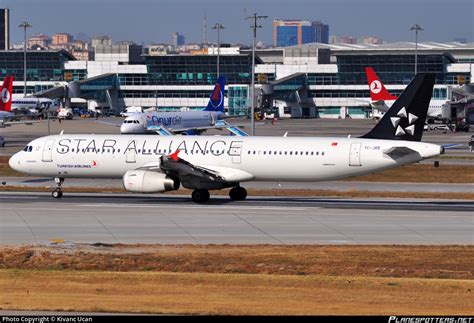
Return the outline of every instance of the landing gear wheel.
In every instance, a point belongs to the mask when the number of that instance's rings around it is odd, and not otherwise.
[[[52,193],[52,197],[54,198],[58,198],[58,199],[62,197],[63,194],[61,190],[59,189],[55,189]]]
[[[55,177],[54,180],[56,184],[56,188],[52,193],[52,197],[55,198],[61,198],[63,194],[62,191],[61,187],[64,181],[64,178]]]
[[[240,201],[245,200],[247,196],[247,192],[245,188],[239,186],[232,188],[229,192],[229,197],[234,201]]]
[[[204,189],[197,189],[192,192],[192,198],[195,203],[207,203],[210,197],[209,191]]]

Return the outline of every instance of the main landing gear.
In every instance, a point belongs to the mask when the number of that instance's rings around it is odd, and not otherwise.
[[[54,179],[56,184],[56,188],[52,193],[52,197],[55,198],[61,198],[63,194],[62,191],[61,187],[64,181],[64,178],[55,177]]]
[[[192,193],[192,198],[195,203],[203,204],[204,203],[208,202],[210,197],[209,191],[205,189],[195,189]],[[241,201],[245,200],[247,196],[247,192],[245,188],[238,186],[232,188],[229,192],[229,196],[232,201]]]
[[[208,190],[204,189],[197,189],[192,192],[192,198],[195,203],[200,203],[198,204],[205,203],[209,200],[210,196],[210,194]]]
[[[245,200],[247,196],[247,192],[245,188],[238,186],[234,187],[229,191],[229,197],[230,197],[232,201],[240,201]]]

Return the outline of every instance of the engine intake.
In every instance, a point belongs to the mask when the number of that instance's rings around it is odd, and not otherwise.
[[[152,171],[140,170],[132,170],[126,172],[123,177],[123,182],[124,186],[127,191],[143,193],[155,193],[176,190],[179,188],[180,184],[178,180],[175,180],[162,173]]]

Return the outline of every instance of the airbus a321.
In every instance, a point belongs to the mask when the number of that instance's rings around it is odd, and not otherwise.
[[[9,163],[12,168],[26,174],[55,177],[57,185],[51,196],[59,199],[62,195],[62,185],[65,178],[77,177],[88,178],[122,178],[125,189],[132,192],[155,193],[176,190],[181,186],[193,190],[192,199],[199,204],[209,201],[209,191],[230,188],[229,196],[233,200],[244,200],[248,192],[240,184],[247,181],[285,181],[302,182],[334,180],[351,176],[368,174],[420,161],[444,153],[444,148],[435,144],[420,142],[429,102],[431,98],[434,82],[434,74],[418,74],[376,126],[368,133],[358,138],[276,137],[182,136],[116,135],[92,135],[84,134],[47,136],[33,140],[21,151],[12,156]]]

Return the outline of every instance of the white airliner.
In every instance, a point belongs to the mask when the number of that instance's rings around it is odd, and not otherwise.
[[[0,104],[0,128],[1,128],[7,125],[18,124],[30,124],[38,122],[44,122],[42,121],[10,121],[19,118],[19,115],[13,112],[13,102],[16,102],[13,98],[12,92],[13,82],[13,76],[6,76],[0,88],[1,95]]]
[[[12,156],[9,163],[12,168],[26,174],[54,177],[58,187],[51,194],[56,198],[62,197],[62,185],[65,178],[73,177],[92,178],[121,178],[126,189],[133,192],[152,193],[175,190],[181,186],[193,190],[192,199],[198,203],[208,202],[210,190],[232,188],[229,193],[231,200],[245,200],[247,192],[240,184],[247,181],[325,181],[376,172],[420,161],[444,153],[444,148],[435,144],[420,142],[429,101],[431,97],[434,81],[434,74],[418,74],[391,108],[370,132],[359,138],[263,137],[195,136],[102,135],[56,135],[39,138],[32,141],[21,151]]]
[[[36,114],[40,112],[44,109],[48,109],[54,107],[55,103],[53,100],[45,98],[29,97],[24,97],[23,94],[12,94],[12,89],[10,86],[9,95],[9,99],[11,99],[11,106],[10,108],[12,113],[26,112]],[[4,85],[7,84],[13,85],[14,76],[6,76],[4,79]],[[5,99],[6,92],[2,92],[2,99]]]
[[[371,104],[373,108],[377,109],[385,113],[393,104],[398,97],[391,95],[384,85],[380,79],[371,67],[366,67],[366,73],[370,91],[371,100],[372,100]],[[431,99],[429,105],[427,115],[427,123],[432,124],[437,119],[442,119],[442,107],[446,102],[447,100]]]
[[[198,111],[161,112],[157,111],[144,113],[132,113],[124,120],[120,127],[121,134],[143,134],[150,133],[164,135],[170,135],[182,133],[189,135],[199,134],[208,129],[217,128],[227,128],[232,134],[240,136],[246,136],[247,134],[235,126],[229,124],[223,120],[226,116],[224,112],[224,93],[226,80],[224,76],[220,76],[218,79],[209,99],[208,104],[203,110]]]

